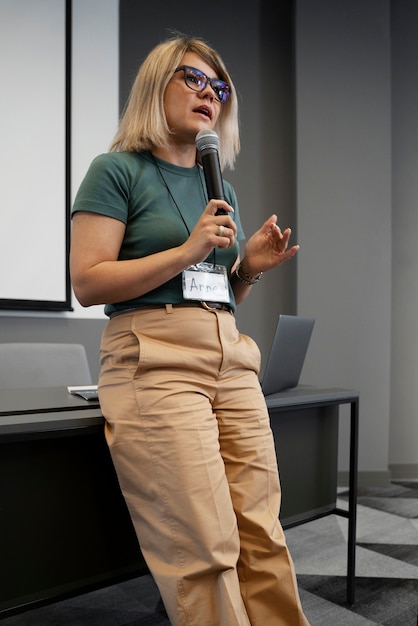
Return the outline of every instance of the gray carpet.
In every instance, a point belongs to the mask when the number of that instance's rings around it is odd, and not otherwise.
[[[353,607],[346,606],[347,519],[333,515],[287,530],[286,535],[294,560],[299,583],[302,603],[311,626],[418,626],[418,483],[398,482],[385,489],[360,489],[358,500],[355,603]],[[170,626],[153,580],[149,575],[48,606],[30,610],[1,620],[4,626]],[[347,508],[346,493],[340,492],[337,505]]]
[[[287,539],[295,561],[303,606],[312,626],[369,626],[373,625],[392,626],[418,626],[418,482],[398,482],[385,489],[359,489],[357,531],[355,601],[354,607],[346,607],[346,551],[347,523],[345,518],[330,516],[287,531]],[[339,503],[342,508],[347,507],[345,494],[340,494]]]

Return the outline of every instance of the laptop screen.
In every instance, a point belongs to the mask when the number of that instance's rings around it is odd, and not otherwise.
[[[278,321],[262,382],[263,395],[268,395],[292,388],[298,385],[315,321],[314,318],[292,315],[280,315]]]

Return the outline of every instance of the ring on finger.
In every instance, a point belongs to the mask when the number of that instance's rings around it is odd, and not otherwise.
[[[222,225],[221,224],[218,228],[217,236],[222,237],[225,229],[226,228]]]

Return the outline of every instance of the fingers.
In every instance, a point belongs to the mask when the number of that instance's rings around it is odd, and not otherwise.
[[[217,242],[217,247],[222,248],[228,248],[234,244],[235,238],[235,233],[233,229],[227,227],[222,224],[217,226],[217,230],[215,234],[217,238],[221,240],[220,242]]]
[[[286,228],[283,232],[280,227],[277,223],[277,215],[273,214],[271,217],[266,220],[261,229],[262,231],[267,232],[272,232],[276,234],[281,238],[285,238],[289,240],[291,233],[291,228]]]
[[[205,214],[212,225],[208,224],[215,237],[214,243],[217,248],[229,248],[234,244],[236,235],[236,225],[230,214],[234,212],[234,209],[226,201],[217,199],[211,199],[205,209]]]
[[[286,228],[282,231],[275,221],[274,222],[271,218],[266,221],[261,230],[264,230],[264,234],[267,236],[272,236],[275,241],[281,244],[286,248],[290,239],[292,232],[290,228]],[[268,229],[266,231],[264,226],[269,225]],[[277,218],[274,215],[273,218]]]
[[[281,232],[279,227],[277,225],[277,215],[274,214],[268,218],[264,223],[261,228],[262,231],[267,232],[274,230]]]
[[[210,200],[205,209],[206,213],[214,215],[227,215],[234,212],[233,207],[229,205],[226,201],[217,199]]]

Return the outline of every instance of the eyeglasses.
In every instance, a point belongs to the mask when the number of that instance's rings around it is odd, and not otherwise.
[[[210,78],[201,71],[193,67],[183,65],[175,69],[174,73],[175,73],[181,70],[184,72],[184,80],[186,85],[195,92],[202,92],[206,87],[208,83],[214,92],[218,101],[224,104],[228,99],[231,92],[230,86],[225,82],[218,79]]]

